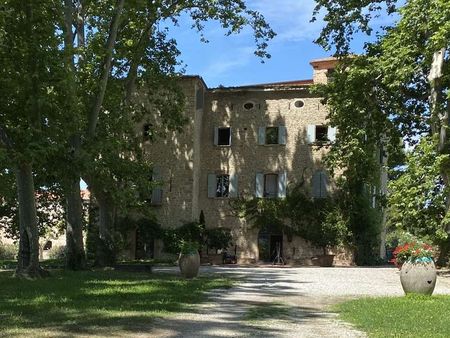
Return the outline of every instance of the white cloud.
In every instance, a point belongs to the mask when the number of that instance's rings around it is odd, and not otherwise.
[[[248,2],[248,7],[257,10],[263,14],[268,22],[277,34],[276,41],[283,42],[290,41],[294,42],[303,41],[312,41],[318,36],[323,25],[321,20],[311,23],[312,14],[315,6],[315,0],[252,0]]]
[[[217,58],[211,63],[208,64],[206,68],[201,71],[201,75],[205,78],[209,78],[209,81],[215,82],[216,80],[221,78],[228,73],[234,72],[238,69],[247,65],[253,60],[254,56],[254,47],[244,47],[237,49],[233,50],[232,53],[224,53],[221,57]]]

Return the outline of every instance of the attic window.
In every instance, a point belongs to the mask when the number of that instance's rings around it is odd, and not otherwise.
[[[302,108],[304,106],[304,102],[301,100],[296,100],[294,104],[296,108]]]
[[[245,103],[244,104],[243,106],[245,110],[250,110],[254,108],[255,106],[254,102],[249,101]]]

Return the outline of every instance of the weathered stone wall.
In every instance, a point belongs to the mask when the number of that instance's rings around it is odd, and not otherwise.
[[[269,173],[278,173],[286,170],[288,187],[300,182],[302,173],[305,172],[306,188],[310,186],[310,180],[314,170],[322,168],[321,159],[327,149],[313,146],[307,143],[307,125],[324,124],[327,114],[326,107],[321,104],[320,98],[312,96],[306,89],[288,90],[264,90],[256,91],[217,89],[208,93],[205,105],[205,111],[203,123],[201,176],[199,204],[205,215],[207,226],[232,228],[239,261],[258,261],[258,231],[245,221],[232,215],[228,198],[207,198],[207,175],[211,173],[218,174],[237,174],[239,195],[254,196],[256,172]],[[258,145],[258,128],[268,126],[285,126],[287,130],[287,145]],[[318,251],[299,238],[295,238],[291,244],[283,240],[284,256],[296,260],[314,255]],[[213,141],[214,127],[232,127],[232,139],[231,146],[215,146]],[[249,101],[255,102],[255,109],[247,111],[243,107],[244,103]],[[301,99],[305,105],[300,108],[296,108],[294,102]]]

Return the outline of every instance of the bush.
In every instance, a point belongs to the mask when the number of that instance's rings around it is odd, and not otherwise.
[[[48,255],[49,259],[60,260],[61,260],[65,259],[66,255],[66,246],[64,245],[60,245],[62,246],[55,246],[50,249],[48,253]]]
[[[215,249],[216,251],[221,250],[226,250],[231,244],[232,238],[231,231],[228,229],[209,229],[205,231],[206,240],[206,244],[209,250],[210,249]]]
[[[14,260],[17,258],[18,250],[18,246],[15,244],[11,244],[1,243],[0,241],[0,260]]]

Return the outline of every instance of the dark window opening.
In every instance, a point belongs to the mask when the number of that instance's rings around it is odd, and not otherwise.
[[[216,197],[229,197],[229,175],[217,175],[216,178]]]
[[[218,128],[218,145],[231,145],[231,128]]]
[[[266,144],[278,144],[278,136],[279,130],[278,132],[278,127],[267,127],[266,130]]]
[[[253,102],[247,102],[243,105],[244,109],[249,110],[253,109],[255,105]]]
[[[317,125],[316,128],[316,141],[319,142],[327,142],[328,140],[328,128],[325,126]]]
[[[145,124],[143,127],[143,137],[144,141],[148,141],[153,139],[153,134],[152,129],[153,125],[151,124]]]
[[[276,198],[278,195],[278,175],[276,174],[268,174],[264,175],[264,197],[272,198]]]
[[[47,242],[46,240],[45,246],[44,244],[43,250],[50,250],[52,247],[52,241],[48,240]]]

